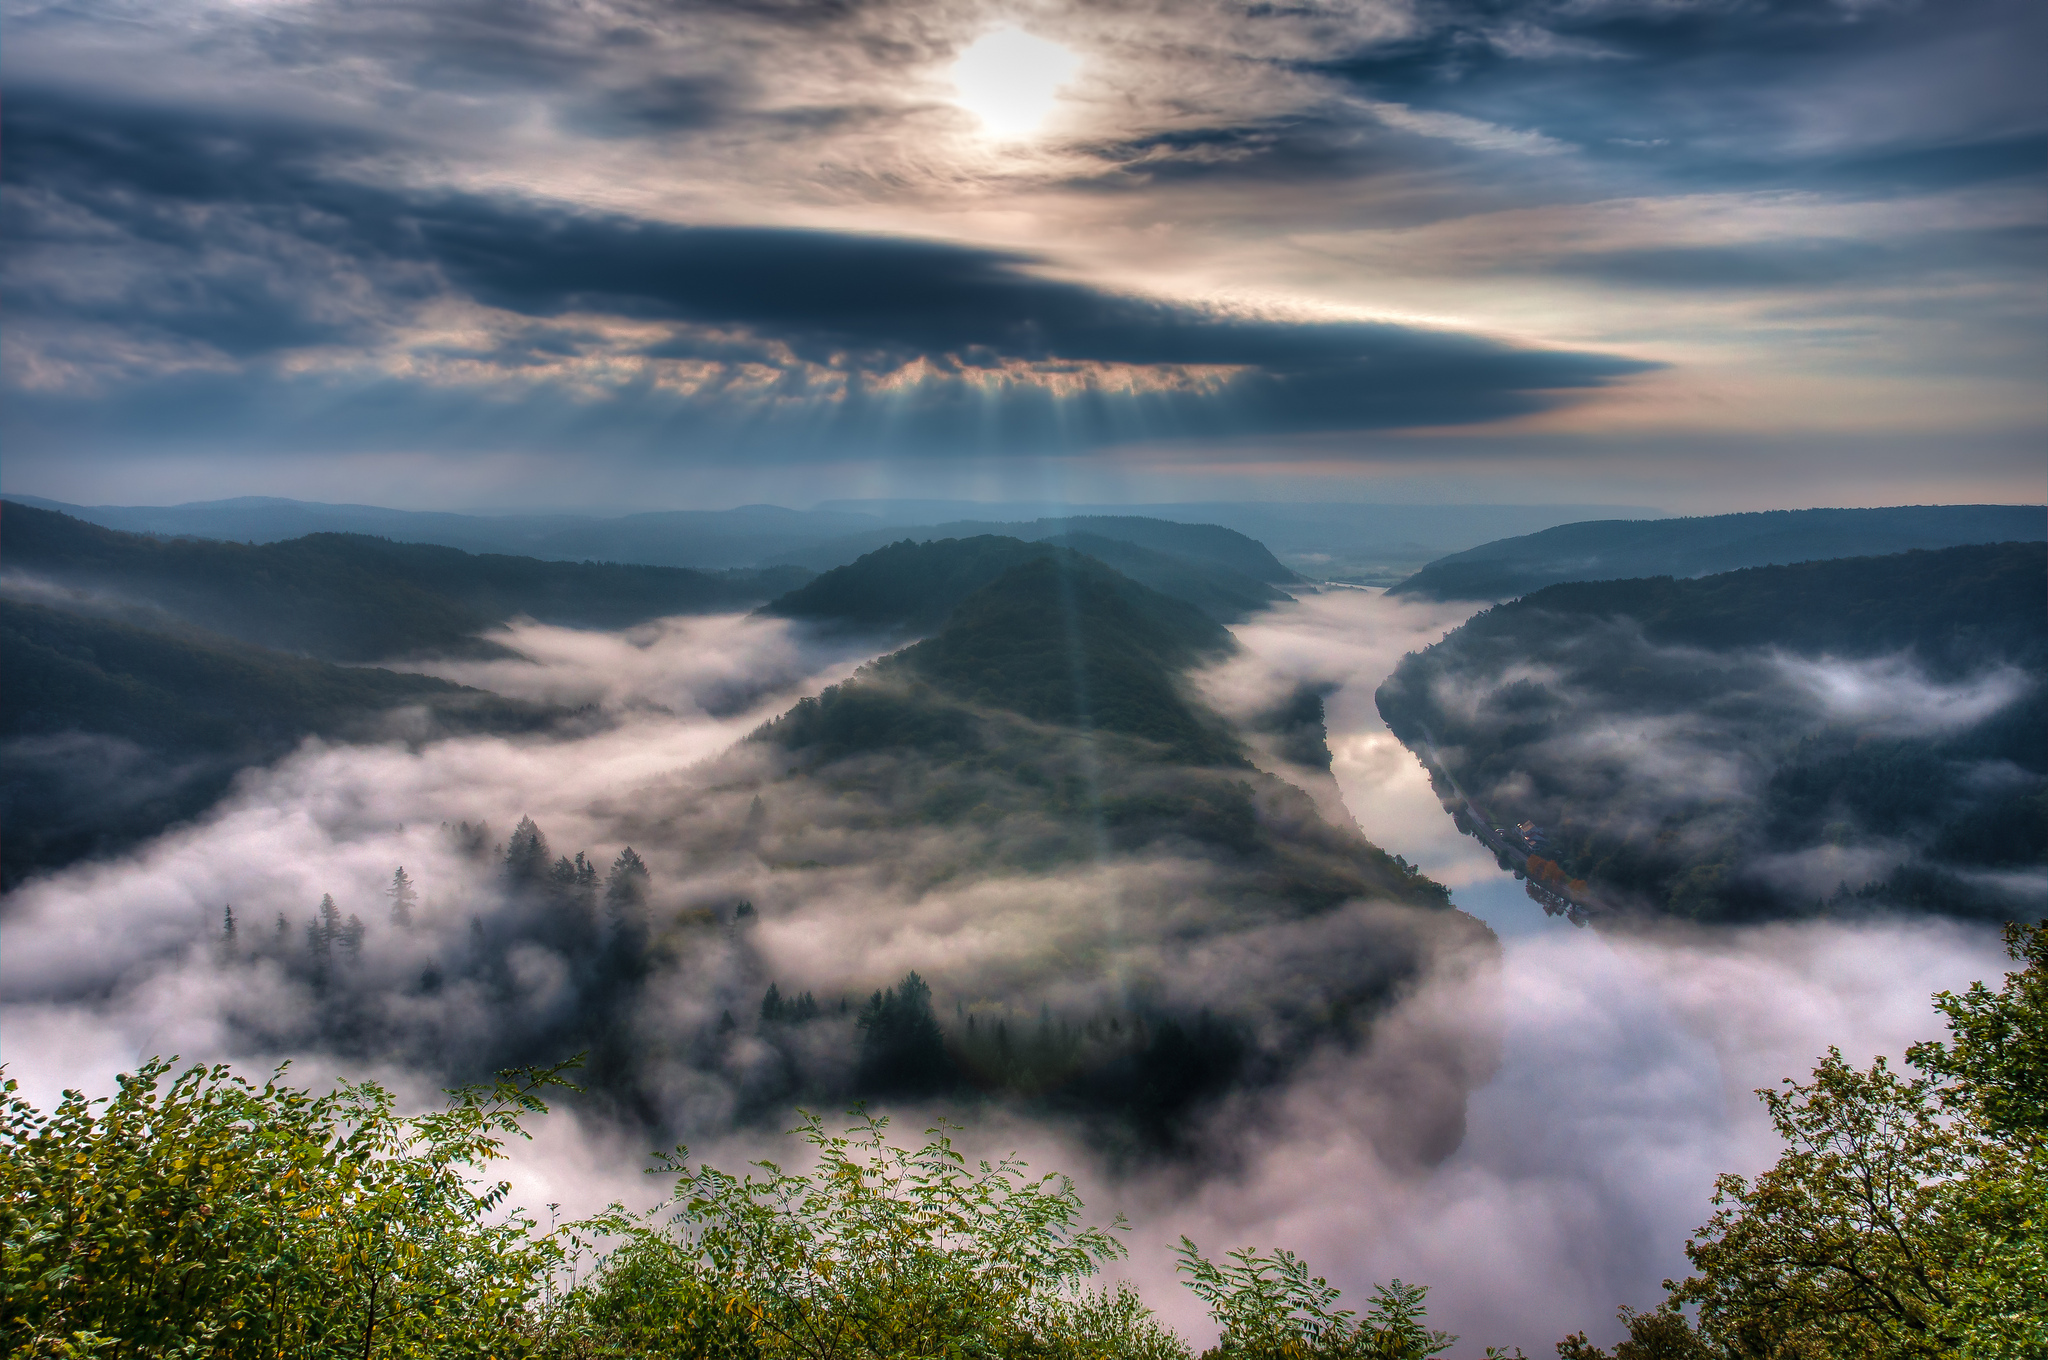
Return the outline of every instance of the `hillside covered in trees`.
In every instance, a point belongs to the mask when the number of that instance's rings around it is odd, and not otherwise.
[[[483,656],[506,654],[476,635],[516,617],[579,627],[620,628],[661,616],[739,610],[794,588],[810,575],[799,567],[718,574],[668,567],[546,561],[387,540],[359,534],[327,533],[256,545],[201,539],[160,539],[100,527],[50,511],[6,501],[4,535],[6,570],[72,592],[161,611],[186,622],[251,644],[350,664],[425,654]]]
[[[1997,919],[2037,917],[2048,905],[2048,546],[2016,542],[1754,569],[1693,580],[1653,579],[1553,586],[1480,614],[1436,645],[1406,657],[1377,695],[1390,728],[1431,767],[1448,811],[1530,858],[1526,868],[1614,916],[1643,911],[1702,921],[1758,920],[1825,910],[1922,909]]]
[[[408,734],[535,730],[556,716],[547,709],[421,675],[334,664],[259,647],[158,619],[158,628],[0,598],[0,826],[0,886],[11,888],[32,872],[116,851],[201,812],[221,796],[237,771],[281,757],[309,735],[348,741],[392,735],[393,710],[411,710]]]
[[[846,564],[907,537],[919,541],[998,536],[1029,542],[1066,541],[1077,535],[1116,543],[1222,572],[1239,581],[1281,588],[1301,580],[1259,540],[1216,523],[1190,523],[1139,515],[1079,515],[1030,521],[954,520],[916,529],[878,528],[840,537],[766,559],[767,563],[789,563],[823,571]]]
[[[1289,597],[1271,585],[1223,565],[1196,558],[1177,556],[1094,534],[1076,534],[1034,541],[994,535],[890,543],[825,573],[762,607],[762,613],[844,628],[914,636],[934,631],[964,599],[1024,562],[1081,556],[1110,567],[1119,575],[1193,607],[1217,622],[1235,622]]]
[[[456,1081],[587,1051],[591,1105],[635,1124],[684,1134],[870,1095],[1016,1103],[1072,1122],[1115,1156],[1202,1155],[1205,1121],[1235,1093],[1266,1088],[1325,1045],[1359,1045],[1403,986],[1426,970],[1495,948],[1488,930],[1450,907],[1446,889],[1321,813],[1308,793],[1252,765],[1230,723],[1199,700],[1187,672],[1235,647],[1229,633],[1201,612],[1068,550],[1027,556],[961,600],[937,632],[785,711],[719,754],[610,795],[584,816],[581,847],[551,847],[544,830],[474,780],[445,786],[442,835],[407,843],[404,874],[376,896],[335,883],[330,902],[212,912],[199,937],[165,937],[166,966],[202,967],[201,991],[260,976],[291,1001],[222,1015],[230,1043],[396,1063]],[[1466,1087],[1490,1061],[1477,1048],[1417,1105],[1407,1156],[1438,1157],[1455,1145]],[[477,821],[479,808],[518,824],[503,842]],[[530,759],[576,759],[534,744]]]
[[[2041,541],[2048,536],[2048,506],[1936,505],[1856,509],[1780,510],[1685,518],[1584,521],[1486,544],[1432,561],[1416,574],[1390,588],[1389,594],[1448,600],[1507,600],[1556,583],[1662,576],[1693,577],[1752,567],[2011,541]]]

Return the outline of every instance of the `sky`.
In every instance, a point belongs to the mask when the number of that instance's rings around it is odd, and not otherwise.
[[[5,9],[0,487],[72,501],[151,504],[255,493],[426,508],[624,510],[904,495],[1117,501],[1242,500],[1626,501],[1679,511],[2044,498],[2043,231],[2048,108],[2037,76],[2048,12],[2028,0],[1307,0],[1299,4],[518,0],[198,0],[182,5],[20,1]]]

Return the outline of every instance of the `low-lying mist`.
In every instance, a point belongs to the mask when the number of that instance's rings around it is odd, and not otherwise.
[[[1804,1071],[1832,1043],[1859,1061],[1935,1032],[1928,993],[1999,974],[2004,957],[1987,929],[1895,919],[1610,938],[1548,919],[1443,813],[1418,764],[1384,729],[1371,696],[1400,656],[1461,621],[1457,609],[1346,592],[1313,596],[1235,628],[1245,653],[1199,678],[1211,703],[1250,726],[1305,686],[1323,692],[1331,769],[1304,768],[1275,741],[1254,740],[1255,759],[1452,889],[1454,902],[1494,925],[1499,945],[1452,914],[1369,900],[1276,915],[1240,893],[1219,863],[1172,845],[1032,865],[1033,828],[958,810],[941,819],[879,817],[873,782],[791,778],[782,753],[741,739],[799,695],[845,677],[864,656],[776,621],[695,617],[612,635],[523,626],[496,638],[529,659],[448,664],[439,674],[517,697],[591,707],[591,720],[557,735],[307,746],[242,778],[215,811],[122,857],[41,877],[7,897],[0,923],[0,1054],[28,1096],[47,1107],[61,1087],[101,1088],[154,1052],[257,1068],[291,1057],[302,1079],[378,1075],[424,1105],[450,1072],[584,1030],[568,1015],[610,985],[603,942],[628,919],[657,938],[658,970],[600,1035],[594,1062],[631,1061],[633,1099],[569,1101],[514,1151],[518,1197],[572,1214],[662,1193],[641,1171],[657,1137],[686,1137],[694,1153],[728,1168],[773,1152],[795,1097],[829,1096],[860,1059],[853,1018],[872,993],[918,971],[950,1036],[972,1017],[1016,1035],[1234,1005],[1260,1072],[1187,1107],[1183,1156],[1142,1156],[1059,1107],[1026,1099],[884,1098],[904,1129],[944,1111],[973,1120],[965,1144],[1075,1174],[1094,1218],[1130,1217],[1130,1278],[1184,1332],[1202,1335],[1198,1306],[1173,1282],[1169,1244],[1185,1232],[1206,1248],[1287,1245],[1354,1297],[1391,1275],[1432,1285],[1431,1320],[1464,1336],[1455,1355],[1513,1343],[1537,1353],[1577,1327],[1611,1339],[1613,1306],[1654,1302],[1721,1171],[1757,1171],[1776,1155],[1752,1089]],[[502,853],[527,816],[573,872],[560,886],[508,891]],[[630,845],[649,870],[644,898],[608,903],[603,878]],[[395,923],[388,888],[401,864],[419,893],[410,928]],[[762,1016],[769,984],[819,1010],[801,1023]],[[333,897],[339,932],[318,949],[322,895]],[[908,763],[889,772],[897,787],[938,775]]]

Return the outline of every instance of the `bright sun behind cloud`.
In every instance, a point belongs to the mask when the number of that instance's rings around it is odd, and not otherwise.
[[[1023,140],[1036,134],[1055,108],[1060,88],[1071,78],[1080,63],[1077,54],[1058,44],[1007,25],[983,35],[961,52],[951,74],[957,91],[955,102],[980,119],[985,136],[1002,141]]]

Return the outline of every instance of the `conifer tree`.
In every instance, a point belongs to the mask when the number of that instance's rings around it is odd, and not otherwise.
[[[893,1095],[929,1095],[943,1090],[952,1083],[954,1073],[941,1030],[932,1009],[930,987],[914,970],[893,988],[874,993],[856,1020],[862,1035],[857,1082],[863,1091]]]
[[[340,914],[331,894],[323,894],[316,917],[307,927],[309,950],[317,960],[324,960],[330,953],[343,928]]]
[[[550,863],[550,850],[545,836],[530,817],[523,816],[510,837],[505,856],[505,866],[508,879],[515,884],[534,884],[545,880]]]
[[[606,878],[605,889],[606,904],[615,915],[644,902],[650,880],[649,872],[644,862],[629,845],[616,858]]]
[[[412,881],[403,867],[399,865],[385,894],[391,899],[390,916],[393,924],[403,928],[410,928],[413,923],[413,909],[418,900],[418,894]]]
[[[353,960],[360,958],[361,951],[366,930],[364,924],[356,914],[351,913],[337,934],[337,939],[344,957]]]

